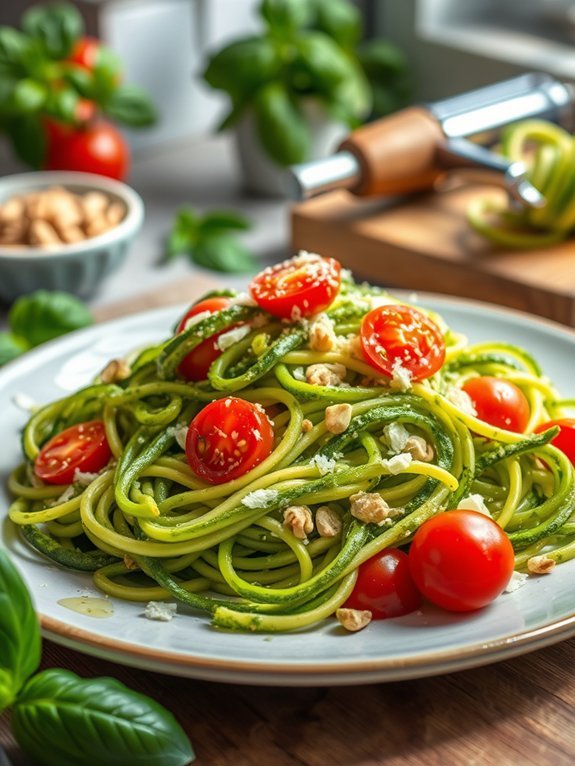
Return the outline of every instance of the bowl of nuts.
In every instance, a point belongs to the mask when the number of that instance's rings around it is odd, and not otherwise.
[[[131,243],[143,222],[144,206],[141,198],[134,190],[119,181],[93,174],[74,172],[45,171],[6,176],[0,179],[0,299],[8,302],[37,289],[63,290],[85,298],[93,294],[103,279],[120,266]]]

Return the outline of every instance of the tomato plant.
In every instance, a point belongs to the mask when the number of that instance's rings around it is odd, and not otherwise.
[[[274,441],[273,427],[264,410],[261,406],[236,397],[228,396],[208,404],[196,415],[190,424],[186,440],[186,457],[191,470],[199,477],[212,484],[219,484],[238,478],[254,468],[272,452]]]
[[[335,259],[309,254],[302,254],[290,260],[266,269],[255,277],[250,284],[250,293],[259,306],[269,313],[280,318],[296,320],[301,317],[306,317],[322,311],[330,306],[339,291],[341,266]]]
[[[420,380],[431,376],[441,368],[445,358],[445,343],[440,328],[425,314],[410,306],[389,304],[375,308],[366,315],[362,321],[360,334],[363,353],[369,365],[391,378],[399,365],[409,372],[413,380]]]
[[[558,426],[560,430],[559,434],[551,441],[551,444],[564,452],[571,462],[575,464],[575,419],[569,418],[562,418],[549,421],[538,426],[535,430],[536,433],[540,433],[553,427]]]
[[[76,127],[62,128],[55,137],[49,137],[44,167],[49,170],[69,170],[99,174],[121,180],[127,175],[129,161],[129,149],[120,132],[111,123],[101,120]]]
[[[35,461],[35,472],[38,477],[49,484],[69,484],[73,482],[76,471],[87,472],[97,472],[106,466],[111,457],[111,451],[106,436],[105,428],[103,422],[96,420],[71,426],[53,437],[42,447]]]
[[[426,521],[416,532],[409,551],[409,565],[415,583],[424,596],[437,605],[452,611],[470,611],[483,607],[492,601],[503,591],[510,579],[514,568],[514,552],[511,543],[503,530],[494,520],[483,514],[467,510],[451,510],[440,514]]]
[[[92,37],[85,36],[77,39],[74,44],[70,55],[67,60],[68,61],[91,72],[93,71],[97,63],[99,54],[102,46],[101,42],[97,39]]]
[[[469,378],[462,387],[472,400],[479,419],[499,428],[516,432],[525,432],[530,416],[530,407],[526,397],[519,387],[510,381],[500,378],[489,376]]]
[[[180,364],[178,370],[186,379],[194,382],[206,379],[211,365],[222,353],[217,344],[217,339],[231,327],[218,333],[203,341],[186,356]],[[226,308],[230,305],[230,299],[225,297],[215,297],[201,301],[190,308],[178,325],[177,332],[181,334],[187,327],[188,321],[193,317],[206,312],[212,314]]]
[[[348,608],[371,611],[373,619],[382,619],[400,616],[416,610],[421,605],[421,595],[414,582],[410,572],[408,554],[398,549],[385,549],[360,565],[355,586],[344,606]]]

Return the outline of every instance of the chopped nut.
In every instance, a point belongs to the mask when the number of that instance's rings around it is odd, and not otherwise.
[[[64,227],[56,225],[59,234],[62,240],[67,243],[72,243],[81,241],[85,239],[85,236],[81,228],[75,225],[71,225]]]
[[[284,512],[284,526],[290,528],[295,537],[301,540],[305,540],[308,534],[312,532],[314,527],[311,511],[308,506],[289,506]]]
[[[51,245],[62,244],[62,241],[54,228],[49,222],[38,219],[31,222],[29,235],[31,244],[44,246]]]
[[[545,555],[538,555],[530,558],[527,562],[527,567],[529,572],[535,574],[548,574],[555,568],[556,564],[555,560]]]
[[[333,434],[341,434],[347,429],[351,421],[352,413],[352,406],[348,403],[341,403],[326,407],[325,412],[325,420],[327,431]]]
[[[313,426],[313,425],[312,421],[306,418],[302,422],[302,424],[301,429],[303,433],[307,433],[312,430]]]
[[[317,509],[315,516],[315,522],[318,534],[322,537],[327,538],[336,536],[341,532],[342,526],[341,520],[338,514],[328,506],[322,506]]]
[[[123,558],[123,562],[126,569],[130,570],[134,570],[139,569],[139,567],[137,563],[126,554],[125,554]]]
[[[22,199],[18,197],[14,197],[7,200],[0,208],[0,220],[4,223],[15,221],[21,218],[24,213],[24,203]]]
[[[107,209],[109,200],[105,194],[94,190],[83,195],[80,202],[87,218],[103,217],[104,211]]]
[[[117,225],[125,216],[125,208],[123,204],[119,202],[112,202],[108,208],[106,212],[106,216],[108,223],[112,226]]]
[[[110,225],[104,216],[100,216],[93,219],[88,222],[85,227],[86,235],[89,237],[94,237],[99,235],[111,228]]]
[[[110,361],[100,374],[100,377],[103,383],[113,383],[120,380],[123,380],[129,377],[131,373],[131,368],[123,359],[116,359]]]
[[[309,366],[306,370],[306,380],[310,385],[329,386],[340,386],[344,379],[346,374],[346,368],[341,364],[338,363],[334,364],[316,364]]]
[[[407,440],[404,447],[404,451],[410,453],[413,459],[425,462],[431,462],[434,457],[434,449],[423,437],[416,435],[411,435]]]
[[[356,632],[367,626],[372,621],[372,613],[368,610],[360,610],[345,608],[340,608],[336,610],[336,617],[340,624],[347,630],[351,632]]]
[[[330,351],[336,346],[336,336],[333,321],[324,313],[320,313],[311,324],[309,330],[309,343],[310,349],[325,352]]]
[[[365,523],[383,524],[390,516],[395,515],[393,511],[382,497],[377,493],[369,493],[361,492],[350,496],[350,508],[352,516]]]

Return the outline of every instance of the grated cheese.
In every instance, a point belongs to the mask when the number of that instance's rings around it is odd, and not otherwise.
[[[506,587],[505,586],[504,592],[511,593],[517,590],[521,587],[526,584],[528,577],[527,573],[521,573],[514,570],[510,579]]]
[[[408,390],[412,387],[412,373],[406,368],[403,365],[400,358],[396,358],[392,365],[392,378],[390,383],[390,387],[404,392]]]
[[[216,343],[217,347],[222,351],[224,351],[236,344],[248,335],[251,331],[251,327],[248,325],[242,325],[233,328],[219,336]]]
[[[251,509],[266,508],[277,501],[279,495],[276,490],[264,489],[258,489],[246,495],[242,500],[242,504]]]
[[[336,464],[336,460],[332,458],[329,458],[321,454],[317,454],[310,459],[310,465],[315,465],[319,471],[322,476],[335,471]]]
[[[150,620],[167,622],[172,620],[177,614],[177,603],[167,603],[150,601],[145,608],[144,613],[145,617]]]

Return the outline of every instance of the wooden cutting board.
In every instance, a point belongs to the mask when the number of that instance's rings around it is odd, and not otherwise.
[[[425,290],[493,302],[544,316],[569,325],[575,325],[575,241],[531,251],[512,251],[496,250],[469,227],[465,217],[466,205],[477,196],[503,196],[503,191],[497,187],[466,184],[440,192],[418,196],[406,201],[360,200],[343,191],[332,192],[294,207],[292,215],[293,231],[292,243],[294,250],[303,249],[334,257],[361,277],[380,284],[416,290]]]

